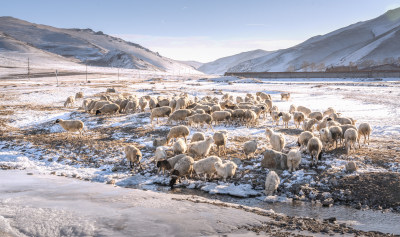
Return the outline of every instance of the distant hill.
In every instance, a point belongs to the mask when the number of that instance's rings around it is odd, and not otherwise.
[[[356,65],[360,69],[377,65],[395,63],[400,63],[400,8],[391,10],[380,16],[371,20],[356,23],[321,36],[316,36],[309,39],[302,43],[290,48],[279,50],[270,54],[243,62],[228,69],[231,72],[258,72],[269,71],[273,72],[280,71],[320,71],[329,66]]]
[[[204,64],[205,63],[203,63],[196,61],[177,61],[179,62],[190,66],[196,69],[197,69]]]
[[[209,74],[224,74],[228,69],[245,61],[270,54],[271,52],[258,49],[259,50],[256,50],[245,52],[230,56],[225,57],[215,60],[215,61],[203,64],[201,67],[197,68],[200,71]]]
[[[71,61],[79,63],[84,63],[95,66],[118,67],[123,68],[168,71],[174,71],[181,70],[187,72],[198,72],[190,66],[162,56],[138,44],[126,41],[119,38],[108,35],[100,31],[96,32],[90,29],[65,29],[42,25],[32,23],[11,17],[0,17],[0,49],[0,53],[3,52],[3,58],[10,54],[4,55],[5,51],[17,53],[24,51],[27,47],[31,49],[36,48],[38,51],[51,53],[47,56],[58,55],[54,60],[61,60],[62,56],[64,61]]]

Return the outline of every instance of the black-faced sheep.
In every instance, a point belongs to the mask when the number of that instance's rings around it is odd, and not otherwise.
[[[170,187],[173,188],[178,178],[180,179],[181,177],[185,176],[185,177],[190,174],[191,176],[193,169],[193,165],[194,161],[192,157],[188,156],[184,156],[186,157],[181,158],[175,165],[172,172],[171,173]]]
[[[106,104],[100,108],[101,109],[96,110],[96,115],[103,114],[114,114],[118,113],[118,112],[120,108],[117,104],[113,103],[109,104]]]
[[[142,158],[142,154],[140,150],[134,146],[130,145],[126,146],[125,147],[125,155],[131,169],[133,169],[133,165],[137,163],[141,168],[141,166],[140,162]]]
[[[282,112],[281,112],[277,115],[280,117],[282,117],[283,125],[286,128],[288,128],[288,124],[291,118],[292,118],[290,113]]]

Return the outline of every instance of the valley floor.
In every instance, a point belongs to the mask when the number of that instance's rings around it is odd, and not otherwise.
[[[138,79],[131,75],[122,75],[118,81],[116,77],[92,74],[88,84],[82,75],[70,75],[59,77],[60,83],[58,87],[54,78],[4,79],[0,82],[0,180],[6,180],[0,187],[0,228],[6,236],[102,235],[122,236],[134,233],[141,236],[168,235],[181,232],[182,236],[195,235],[213,235],[246,236],[260,232],[280,236],[292,235],[355,234],[375,236],[390,233],[400,234],[399,222],[400,200],[400,84],[398,79],[375,80],[371,79],[255,80],[246,79],[197,77],[192,75],[177,77],[170,76],[159,81],[150,77]],[[97,98],[112,86],[118,93],[155,96],[178,94],[186,91],[191,96],[221,96],[227,92],[235,96],[263,91],[272,95],[273,103],[282,111],[288,111],[290,104],[307,106],[314,111],[322,111],[329,107],[333,107],[344,115],[356,119],[358,123],[369,122],[373,130],[369,146],[364,144],[352,154],[346,155],[342,147],[327,151],[317,168],[309,168],[310,157],[304,153],[300,169],[294,172],[278,171],[281,181],[277,196],[266,198],[262,192],[267,170],[260,165],[262,151],[271,147],[265,136],[265,128],[269,127],[284,134],[287,143],[286,150],[296,146],[297,136],[302,132],[290,121],[288,130],[276,125],[269,118],[260,120],[260,124],[254,127],[217,125],[213,130],[228,130],[227,154],[220,157],[233,160],[239,164],[237,174],[226,182],[215,180],[205,182],[195,178],[186,180],[178,185],[179,190],[193,190],[197,195],[184,195],[185,191],[174,193],[167,187],[170,177],[157,174],[155,164],[150,162],[155,149],[152,145],[153,138],[166,136],[171,126],[165,124],[166,118],[160,120],[160,124],[150,124],[149,109],[142,113],[95,117],[80,110],[81,99],[71,108],[64,108],[63,104],[66,98],[80,91],[84,92],[86,98]],[[328,213],[335,208],[348,206],[356,212],[360,209],[369,215],[365,220],[352,221],[351,217],[342,217],[336,213],[337,223],[330,223],[317,215],[317,220],[299,217],[312,214],[292,214],[289,207],[284,214],[277,214],[274,206],[289,205],[295,202],[311,203],[316,206],[315,210]],[[68,139],[62,129],[53,122],[58,118],[83,120],[86,127],[85,136],[80,140],[73,136]],[[127,167],[123,149],[126,144],[136,144],[143,153],[145,169],[131,172]],[[242,151],[242,143],[255,139],[258,143],[258,150],[254,158],[246,159]],[[265,199],[270,203],[268,208],[242,204],[251,199],[261,201]],[[350,160],[357,162],[359,169],[353,173],[346,173],[344,166]],[[280,101],[280,92],[291,92],[291,100]],[[211,136],[214,132],[205,128],[191,128],[191,134],[199,130]],[[243,200],[225,201],[220,195],[239,197]],[[320,207],[330,198],[334,207],[326,208]],[[36,216],[36,222],[26,222],[27,216]],[[366,225],[367,219],[373,219],[376,225]]]

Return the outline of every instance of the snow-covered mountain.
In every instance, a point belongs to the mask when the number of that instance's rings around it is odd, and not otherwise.
[[[5,35],[8,39],[8,43],[0,44],[0,50],[6,50],[3,44],[7,46],[8,51],[18,52],[23,47],[29,47],[48,52],[52,54],[61,56],[68,61],[68,58],[75,59],[79,62],[95,66],[119,67],[123,68],[152,70],[171,71],[181,70],[187,72],[197,72],[194,68],[171,59],[164,57],[137,44],[125,41],[121,39],[105,34],[100,31],[96,32],[90,29],[65,29],[42,25],[32,23],[11,17],[0,17],[0,37],[5,42]],[[12,45],[16,42],[16,46]]]
[[[356,23],[321,36],[315,36],[296,46],[286,49],[280,50],[262,57],[252,59],[239,64],[228,69],[228,71],[233,72],[294,71],[300,71],[323,70],[329,66],[339,66],[356,65],[361,68],[379,64],[398,62],[400,54],[400,8],[391,10],[380,16],[371,20]]]
[[[198,70],[208,74],[224,74],[228,69],[241,63],[245,61],[263,56],[265,56],[271,53],[271,52],[258,49],[259,50],[247,51],[249,52],[244,52],[234,55],[225,57],[215,60],[215,61],[203,64],[201,67],[197,68]]]
[[[202,66],[204,63],[196,61],[190,60],[192,61],[182,61],[176,60],[179,62],[190,66],[196,69]]]

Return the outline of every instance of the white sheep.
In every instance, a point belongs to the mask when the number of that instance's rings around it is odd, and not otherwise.
[[[288,124],[290,120],[292,117],[290,113],[282,112],[281,112],[277,115],[280,117],[282,117],[283,125],[286,128],[288,128]]]
[[[296,128],[299,128],[300,127],[300,123],[304,121],[305,119],[305,114],[302,112],[294,112],[293,115],[294,125],[295,123]]]
[[[230,161],[224,162],[226,163],[218,162],[214,163],[214,165],[217,175],[223,178],[223,181],[226,182],[226,178],[234,176],[237,168],[237,166],[234,162]]]
[[[333,142],[335,142],[336,146],[337,149],[338,141],[339,140],[341,144],[342,141],[342,133],[343,135],[341,127],[337,126],[331,126],[333,127],[329,127],[330,133],[331,133],[332,141]]]
[[[84,98],[84,93],[82,92],[77,92],[75,96],[75,99],[79,99]]]
[[[65,102],[64,105],[64,107],[66,107],[70,105],[72,107],[74,105],[75,101],[75,97],[73,96],[69,96]]]
[[[186,152],[187,150],[187,146],[184,140],[180,138],[173,144],[173,151],[175,155],[182,154]]]
[[[368,144],[369,146],[369,141],[370,135],[372,130],[370,125],[368,124],[370,123],[361,123],[358,128],[358,138],[359,148],[361,148],[360,142],[361,138],[361,136],[364,136],[364,144],[365,144],[367,139],[366,139],[368,136]]]
[[[176,163],[171,174],[170,186],[172,189],[178,178],[180,179],[181,177],[185,176],[185,177],[190,174],[191,176],[193,169],[193,165],[194,161],[192,157],[188,156],[184,156]]]
[[[268,128],[266,128],[266,136],[269,140],[271,144],[273,150],[280,151],[284,148],[285,144],[285,139],[281,133],[276,133],[270,129]]]
[[[281,93],[281,100],[286,100],[287,102],[290,98],[290,93]]]
[[[160,147],[157,147],[155,152],[154,155],[154,160],[156,164],[158,161],[165,160],[167,157],[166,148],[162,146],[158,146]]]
[[[316,137],[314,137],[310,139],[307,145],[307,149],[310,155],[311,155],[311,159],[312,161],[311,166],[315,164],[315,166],[317,165],[318,161],[318,160],[322,158],[322,142]]]
[[[301,151],[296,149],[291,149],[288,154],[287,157],[287,164],[289,171],[295,171],[299,166],[301,162]]]
[[[231,117],[231,113],[227,111],[216,111],[211,114],[211,115],[213,122],[214,120],[215,125],[219,124],[218,123],[218,122],[223,121],[229,121]]]
[[[113,103],[109,104],[106,104],[100,108],[101,109],[96,110],[96,115],[103,114],[114,114],[118,113],[118,112],[120,108],[117,104]]]
[[[90,106],[89,107],[90,110],[89,111],[90,113],[94,113],[105,105],[110,104],[112,104],[112,102],[104,100],[99,100],[101,101],[95,101],[95,103]]]
[[[205,140],[205,136],[204,133],[200,132],[197,132],[193,134],[191,140],[191,142],[194,142],[201,141]]]
[[[139,100],[139,104],[141,112],[144,112],[146,105],[147,107],[148,101],[145,99],[147,98],[141,97]]]
[[[205,140],[192,143],[189,144],[189,153],[194,155],[194,157],[204,157],[208,155],[210,151],[211,147],[214,142],[214,139],[211,137],[209,137]]]
[[[308,131],[305,131],[300,134],[297,142],[298,146],[300,146],[300,150],[304,150],[305,147],[306,149],[309,140],[313,137],[314,137],[313,133],[312,133]]]
[[[82,121],[78,120],[69,120],[57,119],[55,122],[55,124],[60,124],[67,132],[67,140],[69,137],[69,132],[79,132],[79,133],[78,137],[81,138],[83,134],[84,124]]]
[[[157,118],[156,123],[157,125],[159,121],[158,119],[161,117],[167,117],[171,114],[172,110],[172,108],[168,106],[164,106],[162,107],[158,107],[151,110],[150,123],[152,124],[153,119],[156,118]]]
[[[304,106],[298,106],[297,109],[298,112],[302,112],[307,118],[311,113],[312,111],[308,108]]]
[[[193,113],[193,111],[189,109],[178,109],[180,110],[175,110],[169,117],[167,123],[169,124],[173,121],[184,122],[187,117],[192,115]],[[173,108],[172,106],[171,108]]]
[[[212,123],[212,119],[211,115],[207,114],[197,114],[187,117],[188,121],[188,125],[191,126],[193,124],[200,124],[200,125],[202,128],[204,124],[208,124],[211,129],[213,130]]]
[[[353,120],[350,118],[343,117],[339,117],[339,115],[335,113],[333,113],[328,116],[333,119],[335,121],[341,124],[341,125],[348,124],[353,124],[354,126],[354,120]]]
[[[297,107],[296,106],[292,104],[293,105],[290,105],[289,113],[292,114],[297,111]]]
[[[278,175],[277,175],[275,171],[270,171],[267,176],[266,178],[265,185],[265,189],[264,191],[266,196],[272,196],[277,189],[280,183],[280,179]]]
[[[323,116],[328,116],[337,112],[336,111],[334,108],[330,107],[328,109],[324,111]]]
[[[349,154],[351,150],[351,148],[352,146],[355,151],[355,145],[358,138],[358,135],[356,130],[352,128],[348,128],[350,129],[347,129],[344,135],[344,142],[346,150],[346,154]]]
[[[303,126],[302,127],[304,131],[308,131],[312,132],[313,130],[314,125],[317,123],[317,119],[313,118],[314,119],[305,119],[303,123]]]
[[[323,119],[323,116],[321,112],[313,112],[309,114],[309,118],[311,119],[315,119],[319,121]]]
[[[321,142],[323,143],[323,147],[324,149],[328,149],[329,147],[329,145],[332,141],[332,135],[329,129],[330,128],[323,128],[319,131]]]
[[[257,141],[255,140],[251,140],[253,141],[248,141],[243,144],[243,150],[245,154],[246,158],[247,160],[250,154],[253,158],[254,156],[254,155],[257,149]]]
[[[171,128],[167,136],[167,144],[169,144],[171,140],[171,139],[176,138],[183,137],[185,139],[185,143],[187,143],[187,137],[190,133],[190,131],[188,127],[183,125],[178,125],[180,126],[175,126]]]
[[[204,181],[206,181],[207,177],[208,174],[211,179],[214,174],[215,174],[216,170],[214,166],[215,163],[217,162],[221,162],[221,160],[219,157],[215,156],[211,156],[206,158],[205,158],[198,161],[195,161],[193,165],[193,168],[197,176],[200,177],[200,175],[204,174]]]
[[[220,149],[222,146],[222,150],[225,155],[226,155],[226,151],[227,137],[226,135],[227,131],[221,131],[214,133],[213,137],[215,145],[217,146],[218,154],[220,157]]]
[[[133,165],[134,163],[138,163],[140,167],[142,167],[141,166],[140,162],[142,158],[142,154],[140,150],[134,146],[132,145],[127,145],[129,146],[125,146],[125,155],[131,169],[133,169]]]

